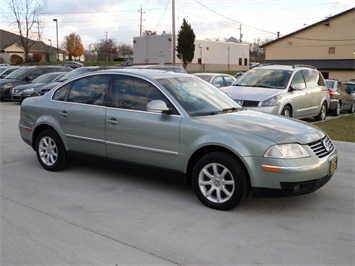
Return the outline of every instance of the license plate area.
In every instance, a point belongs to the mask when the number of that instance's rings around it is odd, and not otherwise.
[[[337,168],[337,157],[333,158],[330,162],[330,170],[329,174],[332,175],[333,175],[335,171]]]

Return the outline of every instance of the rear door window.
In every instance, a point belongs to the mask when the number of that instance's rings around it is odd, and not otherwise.
[[[316,86],[318,85],[319,77],[319,76],[318,72],[312,69],[303,69],[302,72],[304,76],[306,83],[307,87],[311,87]]]
[[[67,84],[56,91],[53,97],[53,100],[65,101],[70,102],[85,104],[104,105],[106,93],[107,93],[110,83],[110,79],[111,79],[109,75],[98,75],[96,76],[91,76],[80,79]]]

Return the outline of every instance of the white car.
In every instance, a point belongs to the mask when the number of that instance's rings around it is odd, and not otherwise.
[[[232,76],[227,74],[219,73],[195,73],[193,75],[198,77],[210,83],[216,87],[219,88],[229,86],[230,86],[237,80]]]

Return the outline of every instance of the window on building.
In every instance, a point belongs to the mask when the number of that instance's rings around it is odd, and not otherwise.
[[[239,65],[242,65],[242,58],[239,58]]]
[[[335,54],[335,47],[329,47],[329,54]]]
[[[244,60],[244,64],[245,66],[248,65],[248,59],[246,57]]]

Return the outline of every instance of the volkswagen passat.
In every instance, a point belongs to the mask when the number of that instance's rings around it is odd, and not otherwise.
[[[150,169],[159,169],[176,174],[191,182],[198,199],[208,207],[223,210],[230,209],[241,203],[251,189],[255,195],[297,195],[313,192],[328,182],[337,168],[337,151],[329,137],[316,127],[290,119],[250,110],[244,110],[232,99],[215,87],[192,75],[155,70],[109,70],[94,72],[65,82],[42,97],[26,98],[21,106],[19,129],[22,139],[35,150],[39,162],[45,170],[56,171],[65,168],[73,154],[83,154],[102,157],[109,161],[131,163]]]

